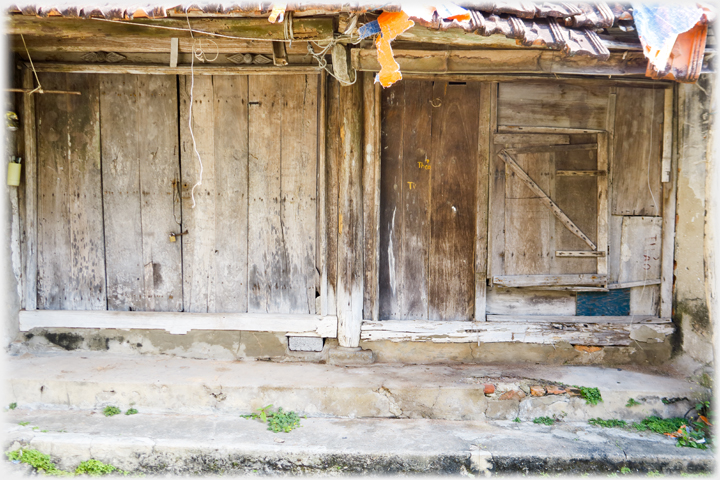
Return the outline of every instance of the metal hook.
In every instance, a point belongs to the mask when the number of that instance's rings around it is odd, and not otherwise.
[[[433,104],[433,100],[430,101],[431,106],[435,108],[439,108],[442,105],[441,100],[440,98],[436,98],[435,100],[437,103],[437,105],[436,106],[434,102]]]

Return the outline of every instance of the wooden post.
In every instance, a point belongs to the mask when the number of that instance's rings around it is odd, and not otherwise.
[[[480,114],[478,142],[478,161],[476,185],[476,232],[475,255],[475,282],[474,321],[486,321],[486,284],[488,241],[488,188],[489,168],[492,145],[492,138],[495,126],[492,119],[495,112],[492,96],[497,93],[496,84],[484,83],[481,88]]]
[[[363,302],[363,221],[362,198],[363,131],[362,82],[359,78],[354,85],[339,87],[340,153],[339,157],[338,226],[338,249],[337,294],[338,342],[341,347],[359,347]]]
[[[22,116],[25,148],[24,170],[25,228],[25,268],[23,296],[23,309],[28,310],[35,310],[37,306],[37,185],[37,156],[35,110],[35,95],[24,94],[23,99],[23,112]],[[23,68],[23,88],[32,90],[34,86],[33,72],[27,68]]]
[[[679,134],[674,138],[670,138],[670,175],[669,182],[663,186],[662,211],[662,241],[661,264],[660,309],[659,316],[671,317],[673,312],[674,263],[677,195],[678,143],[680,136]],[[673,95],[673,108],[669,116],[666,104],[664,124],[670,122],[670,133],[679,132],[678,120],[680,116],[675,106],[675,95]],[[664,137],[664,145],[667,146],[667,139]],[[676,86],[673,93],[677,90]]]
[[[364,247],[364,296],[363,319],[378,320],[379,307],[378,294],[378,263],[379,193],[380,138],[379,95],[380,85],[373,82],[374,75],[368,71],[361,74],[363,83],[364,131],[363,197]]]

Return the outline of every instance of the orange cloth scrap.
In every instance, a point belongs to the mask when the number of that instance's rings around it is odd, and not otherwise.
[[[277,3],[274,4],[270,15],[268,19],[269,23],[279,23],[283,21],[285,12],[287,7],[287,3]]]
[[[387,88],[402,78],[399,65],[394,59],[392,49],[390,43],[398,36],[414,25],[414,23],[405,12],[383,12],[377,19],[381,29],[381,33],[376,40],[376,45],[378,56],[378,60],[382,68],[375,79],[384,87]]]

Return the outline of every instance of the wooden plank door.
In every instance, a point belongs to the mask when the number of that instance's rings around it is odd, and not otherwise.
[[[478,139],[480,111],[480,83],[406,80],[382,92],[381,163],[381,202],[379,248],[380,252],[379,283],[380,319],[448,320],[470,320],[473,316],[475,285],[476,193],[477,177],[479,168]]]
[[[319,285],[315,268],[316,251],[317,105],[318,81],[316,75],[288,75],[284,76],[197,76],[193,85],[190,77],[180,77],[180,119],[183,220],[183,229],[189,231],[182,239],[184,298],[184,311],[196,312],[315,313],[315,300]],[[192,117],[190,114],[192,85]]]
[[[493,175],[490,206],[490,276],[493,284],[512,287],[531,286],[604,287],[607,283],[607,161],[605,135],[558,135],[498,134],[494,136]]]
[[[45,89],[81,91],[83,95],[35,95],[37,117],[38,179],[38,276],[37,305],[39,309],[104,310],[106,305],[100,141],[100,129],[98,91],[99,75],[44,73],[39,76]]]
[[[178,189],[179,171],[177,112],[177,80],[175,76],[135,75],[103,75],[100,81],[100,107],[103,165],[102,174],[107,282],[107,310],[138,311],[181,311],[183,306],[181,249],[180,242],[170,242],[169,234],[180,230],[182,215]]]

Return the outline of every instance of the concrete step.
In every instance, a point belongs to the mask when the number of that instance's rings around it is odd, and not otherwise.
[[[301,427],[287,433],[272,433],[261,422],[232,415],[139,414],[108,417],[93,411],[34,410],[19,407],[3,415],[6,430],[4,449],[31,448],[49,454],[60,469],[74,470],[80,462],[93,458],[131,472],[170,474],[325,474],[452,473],[483,475],[510,473],[619,473],[624,466],[634,473],[657,471],[664,473],[709,472],[713,467],[712,451],[675,447],[675,441],[658,434],[591,426],[584,422],[562,422],[548,427],[530,422],[494,421],[487,422],[414,419],[362,419],[310,418],[301,420]],[[22,471],[22,465],[11,465],[3,459],[4,467]]]
[[[698,398],[709,393],[703,387],[679,379],[620,368],[581,366],[560,366],[402,365],[380,364],[358,367],[344,367],[307,363],[238,362],[190,359],[167,356],[114,355],[90,352],[30,354],[9,358],[5,405],[13,401],[25,408],[55,408],[98,410],[110,404],[126,409],[132,406],[146,413],[209,414],[247,414],[269,404],[312,417],[378,418],[421,418],[451,420],[530,420],[539,416],[549,416],[571,421],[581,421],[596,417],[639,420],[649,415],[683,416]],[[579,385],[599,388],[604,402],[590,406],[581,398],[567,394],[536,396],[524,394],[533,386]],[[642,403],[638,407],[625,407],[630,397]]]

